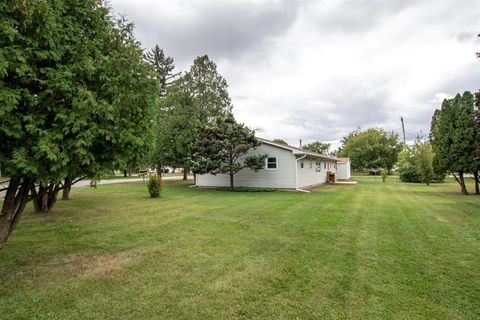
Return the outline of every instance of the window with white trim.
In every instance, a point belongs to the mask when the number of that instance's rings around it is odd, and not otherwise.
[[[314,168],[313,167],[312,161],[310,159],[309,164],[310,169]]]
[[[316,172],[319,173],[322,171],[321,164],[322,164],[321,161],[317,160],[316,163]]]
[[[266,164],[265,168],[268,170],[273,170],[278,169],[278,158],[276,157],[267,157],[266,160]]]
[[[303,169],[304,169],[304,164],[303,159],[300,163],[300,168]]]

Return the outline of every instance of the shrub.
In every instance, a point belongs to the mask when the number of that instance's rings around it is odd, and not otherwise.
[[[381,172],[382,181],[385,183],[385,181],[388,175],[388,171],[387,169],[383,169]]]
[[[149,177],[148,186],[148,190],[151,198],[155,198],[160,197],[161,192],[164,186],[164,183],[159,175],[152,175]]]
[[[399,168],[399,175],[400,181],[405,182],[411,182],[418,183],[422,182],[421,180],[421,176],[419,175],[416,167],[408,165]]]

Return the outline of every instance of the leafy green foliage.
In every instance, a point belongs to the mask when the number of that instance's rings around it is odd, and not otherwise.
[[[330,143],[325,143],[320,141],[316,141],[308,144],[305,144],[302,148],[306,150],[307,150],[321,154],[327,155],[329,152],[331,145]]]
[[[152,161],[157,164],[167,165],[187,168],[191,157],[191,146],[197,138],[197,131],[203,124],[211,122],[217,117],[230,114],[232,108],[226,81],[217,71],[215,63],[206,56],[196,58],[188,72],[171,83],[168,87],[160,105],[160,111],[156,122],[155,139],[155,147],[152,157]]]
[[[31,175],[43,181],[60,180],[65,177],[72,166],[85,173],[94,174],[106,166],[114,167],[149,147],[143,134],[150,128],[156,104],[156,82],[151,80],[153,69],[143,61],[141,49],[133,37],[132,26],[121,20],[116,22],[109,17],[107,8],[98,5],[96,0],[77,2],[57,1],[55,5],[44,1],[4,1],[0,7],[0,15],[7,20],[1,27],[4,34],[13,28],[17,31],[6,37],[1,37],[1,52],[3,65],[0,82],[0,101],[4,107],[0,108],[0,162],[5,173],[11,176]]]
[[[284,145],[288,145],[288,144],[285,140],[279,138],[275,139],[272,141],[278,144]]]
[[[183,88],[193,100],[198,119],[212,121],[218,115],[227,115],[231,113],[232,109],[231,99],[228,92],[228,85],[225,79],[218,73],[216,65],[206,54],[195,59],[190,69],[181,80]]]
[[[124,167],[128,164],[141,160],[151,147],[150,133],[158,99],[158,86],[153,68],[144,61],[142,49],[133,36],[133,26],[122,19],[114,20],[103,2],[94,0],[76,1],[59,0],[55,1],[19,1],[7,0],[0,2],[0,126],[0,165],[4,173],[19,180],[21,185],[26,182],[46,185],[57,184],[65,178],[81,175],[95,176],[104,171]],[[6,210],[9,205],[6,201],[2,210]]]
[[[423,141],[418,138],[413,146],[404,146],[404,147],[399,156],[399,161],[398,163],[400,180],[404,182],[414,182],[418,183],[422,182],[428,185],[432,182],[443,182],[445,178],[445,174],[441,173],[435,173],[433,169],[433,153],[431,145],[429,141]]]
[[[343,138],[341,150],[338,156],[345,157],[349,157],[351,160],[352,168],[357,169],[384,168],[390,171],[398,159],[398,155],[402,148],[402,144],[398,141],[398,134],[393,132],[387,132],[380,128],[371,128],[364,131],[357,130],[351,133],[347,136]]]
[[[433,164],[436,173],[444,173],[448,172],[454,175],[460,185],[462,193],[467,194],[468,192],[462,177],[466,173],[472,173],[478,169],[478,165],[475,159],[480,137],[476,126],[474,112],[474,101],[473,96],[470,92],[466,92],[462,95],[458,94],[452,99],[446,99],[442,104],[441,109],[436,110],[433,116],[432,120],[430,136],[433,149]]]
[[[162,191],[164,186],[164,182],[163,181],[159,175],[150,175],[147,187],[151,198],[156,198],[160,197]]]
[[[187,167],[189,159],[191,154],[190,147],[196,137],[196,128],[199,126],[200,120],[197,116],[192,97],[186,91],[182,89],[181,82],[175,81],[167,90],[166,94],[162,99],[160,103],[160,111],[157,118],[155,136],[155,147],[152,159],[153,163],[165,165],[166,164],[178,167]]]
[[[407,165],[409,166],[404,166],[399,168],[399,177],[400,181],[405,182],[411,182],[418,183],[422,182],[421,179],[420,175],[419,175],[415,166]]]
[[[263,169],[267,155],[257,155],[245,157],[241,160],[239,158],[245,154],[252,148],[258,147],[261,143],[256,139],[254,131],[243,125],[236,122],[232,115],[217,118],[214,124],[205,126],[198,131],[198,139],[192,148],[193,152],[191,163],[193,172],[199,174],[230,174],[230,186],[233,190],[234,184],[234,174],[245,168],[249,168],[255,171]]]
[[[433,155],[431,144],[427,141],[422,142],[418,140],[415,145],[415,163],[417,171],[420,177],[422,182],[426,183],[428,185],[433,181],[435,177],[433,169],[432,159]]]
[[[384,169],[383,168],[381,172],[382,182],[385,183],[386,179],[388,176],[388,170]]]
[[[157,79],[160,86],[161,95],[164,95],[167,87],[171,84],[172,80],[179,74],[177,73],[172,73],[175,68],[174,62],[172,57],[167,56],[161,48],[157,44],[151,51],[147,52],[146,57],[147,61],[153,66],[156,72]]]

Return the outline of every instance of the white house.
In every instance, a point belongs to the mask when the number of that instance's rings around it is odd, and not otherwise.
[[[350,180],[351,178],[351,165],[350,158],[338,158],[337,167],[337,179],[340,180]]]
[[[295,189],[300,191],[329,182],[335,182],[336,178],[337,164],[338,158],[332,156],[324,155],[291,146],[287,146],[263,139],[259,139],[262,143],[259,147],[249,150],[243,157],[261,154],[267,154],[265,168],[256,172],[248,168],[243,169],[235,175],[235,186],[252,187],[259,187],[281,189]],[[196,182],[196,186],[203,187],[218,187],[229,186],[229,176],[225,174],[220,174],[214,175],[206,174],[204,175],[197,175]]]

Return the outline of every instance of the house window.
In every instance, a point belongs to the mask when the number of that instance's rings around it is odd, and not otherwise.
[[[303,169],[304,169],[304,163],[302,160],[300,163],[300,168]]]
[[[317,173],[321,172],[321,161],[316,161],[316,171]]]
[[[267,157],[266,162],[266,169],[269,170],[273,170],[278,168],[278,161],[277,157]]]
[[[310,170],[311,169],[312,169],[313,166],[312,161],[309,161]]]

